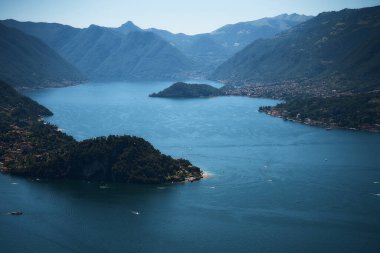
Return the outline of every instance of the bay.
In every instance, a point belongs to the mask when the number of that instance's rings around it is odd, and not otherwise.
[[[209,173],[210,177],[195,183],[164,185],[133,185],[109,184],[106,188],[97,183],[24,179],[0,175],[0,245],[3,252],[380,252],[380,134],[339,130],[327,131],[323,129],[285,121],[257,112],[259,106],[277,104],[274,100],[239,97],[222,97],[203,99],[173,99],[151,98],[147,95],[170,86],[169,82],[118,83],[90,83],[71,87],[31,91],[26,94],[51,110],[55,115],[45,119],[79,140],[105,135],[136,135],[144,138],[165,154],[185,158]],[[23,210],[23,216],[6,215],[11,210]],[[204,81],[218,87],[222,84]]]

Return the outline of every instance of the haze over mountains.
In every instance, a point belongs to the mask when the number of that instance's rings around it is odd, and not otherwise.
[[[74,65],[92,80],[130,80],[143,79],[147,80],[179,78],[184,72],[192,69],[192,62],[184,56],[174,47],[153,33],[141,32],[136,31],[127,34],[119,32],[114,29],[92,25],[85,29],[80,29],[58,24],[23,22],[19,22],[12,20],[6,20],[3,24],[19,29],[31,35],[36,36],[58,52],[61,56]]]
[[[30,86],[42,86],[59,81],[84,79],[80,72],[90,80],[99,81],[144,80],[174,80],[202,78],[210,78],[234,84],[255,83],[269,83],[292,80],[325,81],[336,83],[345,83],[346,88],[359,82],[363,86],[376,84],[380,77],[380,28],[380,6],[376,7],[323,13],[314,18],[296,14],[285,14],[270,18],[224,26],[210,33],[194,35],[176,34],[153,28],[143,30],[129,21],[117,28],[110,28],[93,25],[83,29],[55,23],[38,23],[9,20],[0,21],[4,25],[21,30],[23,32],[36,37],[31,41],[49,46],[52,50],[39,50],[49,54],[44,63],[35,66],[48,66],[55,70],[53,76],[60,76],[54,79],[47,74],[38,79],[37,69],[29,68],[34,72],[23,76],[24,80],[33,77],[33,82],[29,81]],[[4,79],[10,83],[26,83],[20,81],[12,82],[11,77],[17,78],[16,69],[25,69],[25,66],[6,71],[7,65],[2,74],[9,73]],[[10,62],[18,57],[16,52],[2,49],[2,60]],[[62,69],[56,64],[46,64],[54,57],[56,62],[60,55],[64,60],[60,59]],[[27,40],[18,40],[14,45],[22,48]],[[35,60],[28,58],[26,53],[22,65]]]
[[[150,29],[147,30],[152,31],[159,35],[177,47],[187,56],[200,65],[204,67],[205,71],[207,72],[215,68],[234,54],[256,40],[263,38],[270,38],[281,32],[286,30],[296,25],[312,18],[312,16],[308,16],[296,14],[283,14],[274,17],[264,18],[258,20],[226,25],[210,33],[200,34],[191,36],[180,33],[181,34],[173,34],[164,30]]]
[[[86,79],[85,77],[73,66],[66,61],[53,50],[36,38],[26,34],[14,28],[10,28],[0,24],[0,80],[5,81],[17,88],[44,87],[67,85],[78,83]]]
[[[210,73],[221,63],[226,60],[237,51],[258,38],[265,38],[273,36],[278,32],[285,30],[311,17],[296,14],[288,15],[284,14],[273,18],[266,18],[256,21],[240,23],[223,27],[211,33],[197,35],[173,34],[167,31],[152,28],[144,30],[136,26],[130,21],[117,28],[109,28],[92,25],[84,30],[65,25],[50,23],[19,22],[14,20],[5,20],[0,22],[4,25],[18,29],[41,40],[53,49],[66,60],[73,65],[91,80],[104,80],[108,81],[125,80],[173,80],[191,78],[204,78]]]
[[[380,6],[355,10],[345,9],[341,11],[321,13],[316,17],[284,32],[271,39],[257,40],[241,51],[219,67],[211,77],[231,83],[266,83],[290,80],[309,80],[317,82],[322,80],[332,84],[339,84],[340,88],[357,88],[378,85],[380,78]]]

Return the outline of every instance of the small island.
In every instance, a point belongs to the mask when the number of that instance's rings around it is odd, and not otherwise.
[[[177,82],[162,91],[148,95],[151,97],[172,98],[203,98],[214,97],[222,95],[221,91],[219,89],[207,84],[189,84],[181,82]]]
[[[9,174],[28,177],[54,179],[73,179],[90,181],[109,182],[144,183],[166,183],[190,181],[195,181],[203,178],[202,170],[183,159],[176,159],[163,154],[144,139],[132,136],[118,136],[100,137],[79,142],[72,137],[61,132],[57,127],[44,122],[42,116],[51,116],[52,112],[31,99],[22,95],[5,83],[0,81],[0,171]]]

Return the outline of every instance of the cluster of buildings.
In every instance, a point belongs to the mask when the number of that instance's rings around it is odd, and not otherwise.
[[[288,81],[286,82],[266,84],[252,84],[241,86],[228,86],[223,89],[224,95],[239,96],[259,97],[263,97],[277,99],[284,99],[292,97],[320,97],[324,98],[338,95],[337,91],[331,89],[326,83],[321,83],[317,85],[304,83],[300,84],[299,82],[293,81]]]

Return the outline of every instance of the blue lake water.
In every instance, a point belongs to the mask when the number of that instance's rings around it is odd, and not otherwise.
[[[79,140],[109,134],[142,136],[163,152],[174,157],[183,157],[210,173],[210,177],[199,182],[175,185],[133,185],[111,184],[109,189],[100,189],[98,183],[33,180],[0,175],[0,252],[244,252],[380,252],[380,134],[376,134],[339,130],[328,131],[285,121],[257,112],[259,106],[277,104],[273,100],[238,97],[222,97],[206,99],[171,99],[149,98],[148,94],[159,91],[169,86],[169,82],[142,82],[138,83],[92,83],[71,87],[33,91],[27,94],[54,112],[54,116],[46,119]],[[5,215],[9,210],[23,210],[24,216]]]

